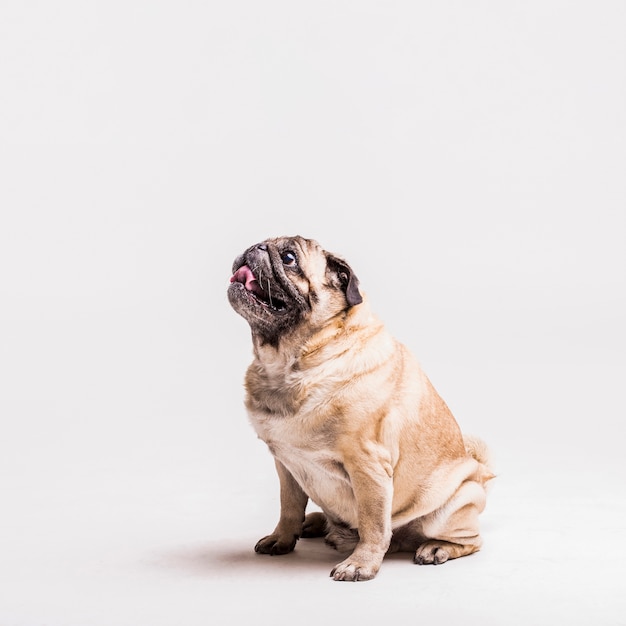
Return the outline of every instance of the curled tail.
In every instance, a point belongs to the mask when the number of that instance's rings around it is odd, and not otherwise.
[[[481,479],[483,484],[492,479],[496,476],[493,472],[491,455],[488,446],[483,440],[478,437],[470,435],[463,435],[464,444],[467,453],[481,464]]]

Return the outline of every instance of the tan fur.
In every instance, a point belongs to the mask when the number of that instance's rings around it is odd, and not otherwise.
[[[329,277],[325,253],[315,241],[289,237],[290,246],[297,245],[300,274],[289,278],[302,294],[314,292],[319,299],[299,326],[284,335],[276,346],[261,342],[253,331],[254,359],[246,374],[246,404],[252,425],[275,457],[281,488],[281,515],[274,532],[257,543],[257,552],[276,554],[292,551],[299,536],[325,535],[329,544],[351,553],[330,572],[336,580],[365,580],[375,577],[387,551],[412,551],[416,563],[439,563],[477,551],[481,545],[477,518],[485,505],[485,483],[494,476],[487,464],[487,448],[479,439],[463,436],[452,414],[407,348],[394,339],[371,311],[366,298],[356,306],[347,306],[344,292]],[[305,516],[305,508],[310,497],[325,513]],[[280,247],[282,238],[265,242]]]

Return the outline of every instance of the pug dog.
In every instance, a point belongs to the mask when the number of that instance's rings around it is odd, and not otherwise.
[[[463,436],[454,417],[408,349],[394,338],[371,310],[354,271],[344,259],[325,250],[314,240],[298,236],[271,238],[248,248],[235,259],[227,295],[232,308],[250,324],[254,359],[245,373],[245,403],[251,424],[272,453],[280,483],[280,517],[273,532],[257,541],[255,552],[276,556],[293,551],[299,538],[320,537],[346,556],[329,574],[337,581],[360,581],[375,578],[387,552],[410,551],[416,564],[438,564],[480,550],[479,516],[486,504],[486,483],[495,476],[489,467],[487,446],[479,439]],[[305,513],[310,499],[321,511]]]

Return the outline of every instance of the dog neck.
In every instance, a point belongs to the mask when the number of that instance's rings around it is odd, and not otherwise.
[[[362,303],[344,310],[328,319],[321,325],[311,329],[310,333],[304,338],[300,329],[285,333],[277,345],[265,343],[258,337],[253,336],[253,352],[258,366],[277,376],[283,376],[287,369],[306,367],[304,363],[311,364],[320,359],[329,358],[328,350],[332,351],[335,345],[332,339],[340,335],[353,332],[366,324],[375,329],[383,326],[372,314],[366,298]]]

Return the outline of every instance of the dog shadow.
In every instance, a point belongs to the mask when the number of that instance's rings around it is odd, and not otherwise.
[[[151,565],[158,568],[184,572],[188,575],[203,577],[218,577],[222,579],[226,576],[252,575],[262,573],[289,574],[300,571],[320,572],[325,570],[328,575],[332,567],[347,556],[327,546],[321,539],[303,539],[298,542],[294,551],[285,555],[272,556],[255,553],[253,541],[250,545],[226,545],[222,542],[209,542],[205,544],[176,549],[159,555],[150,560]]]

